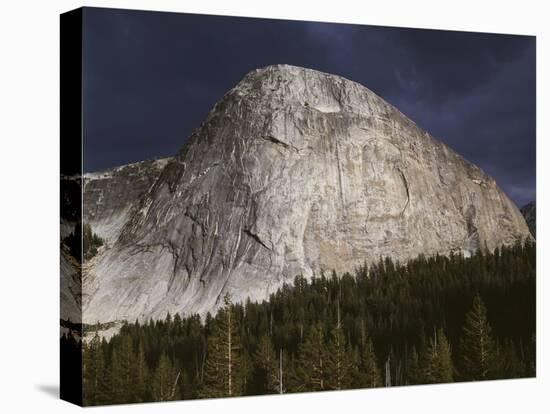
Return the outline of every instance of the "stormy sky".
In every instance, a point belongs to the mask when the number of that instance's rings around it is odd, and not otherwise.
[[[510,197],[520,206],[535,198],[535,37],[410,29],[324,23],[87,8],[84,13],[84,103],[85,171],[92,171],[141,160],[174,155],[220,97],[251,70],[272,64],[283,63],[306,67],[340,75],[363,84],[399,109],[423,128],[493,176]]]

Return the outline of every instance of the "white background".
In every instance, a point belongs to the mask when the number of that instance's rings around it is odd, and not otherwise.
[[[486,31],[537,35],[538,92],[537,96],[538,166],[538,311],[538,378],[526,380],[308,394],[279,397],[262,397],[123,406],[93,409],[112,412],[201,413],[238,411],[267,413],[296,412],[386,412],[459,413],[470,412],[529,413],[550,412],[549,351],[549,304],[543,300],[550,297],[545,272],[550,268],[549,257],[543,254],[542,248],[547,246],[548,234],[542,229],[546,228],[548,197],[542,188],[548,181],[547,143],[549,106],[549,12],[545,10],[544,1],[419,1],[332,1],[328,3],[274,0],[266,2],[237,0],[123,1],[29,1],[3,0],[0,17],[0,317],[0,412],[58,413],[73,412],[80,409],[58,399],[58,317],[59,303],[58,198],[59,131],[58,124],[58,14],[82,5],[299,19],[384,25]]]

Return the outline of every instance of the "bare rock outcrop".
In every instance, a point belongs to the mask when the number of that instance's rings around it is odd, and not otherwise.
[[[84,222],[90,224],[95,232],[109,243],[113,243],[118,236],[123,226],[128,219],[133,207],[155,182],[170,158],[143,161],[92,173],[83,174],[83,183],[84,187],[82,199],[82,212]]]

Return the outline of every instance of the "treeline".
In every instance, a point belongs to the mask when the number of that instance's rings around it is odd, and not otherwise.
[[[186,317],[168,315],[164,320],[127,324],[109,341],[95,337],[83,345],[84,401],[86,405],[326,390],[523,377],[535,376],[535,246],[532,241],[488,252],[480,251],[468,259],[461,255],[420,257],[402,266],[388,259],[357,269],[354,275],[333,273],[309,279],[297,277],[292,285],[285,285],[263,303],[232,304],[228,296],[215,316],[209,315],[203,320],[197,315]],[[75,345],[71,338],[63,338],[64,346]]]

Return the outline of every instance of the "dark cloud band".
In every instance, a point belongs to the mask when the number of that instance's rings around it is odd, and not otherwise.
[[[215,102],[249,70],[275,63],[285,63],[307,67],[341,75],[363,84],[396,106],[421,126],[488,172],[520,206],[535,197],[535,37],[392,28],[382,27],[132,11],[87,8],[84,13],[85,145],[85,169],[89,171],[149,158],[172,155],[180,148],[193,128],[197,127]]]

